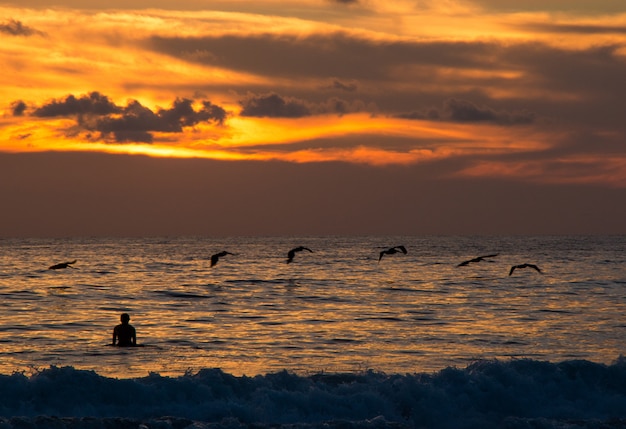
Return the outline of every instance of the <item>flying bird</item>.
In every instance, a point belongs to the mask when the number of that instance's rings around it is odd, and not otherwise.
[[[380,254],[378,262],[380,262],[380,261],[384,255],[392,255],[401,252],[404,254],[407,254],[407,250],[404,246],[400,245],[401,246],[396,246],[380,252]]]
[[[70,261],[56,264],[49,267],[48,269],[53,270],[69,268],[76,268],[71,265],[77,262],[77,260],[73,260],[75,261]]]
[[[313,251],[306,247],[300,246],[290,250],[288,253],[288,258],[286,262],[286,263],[290,263],[292,262],[296,252],[306,250],[312,253],[313,253]]]
[[[223,251],[212,255],[211,258],[211,262],[210,267],[212,267],[217,264],[217,263],[219,259],[220,258],[227,255],[236,255],[227,251]]]
[[[466,266],[472,263],[477,263],[482,261],[486,258],[490,258],[498,256],[500,254],[492,254],[488,255],[485,255],[476,257],[472,259],[462,262],[461,263],[456,266],[458,267]]]
[[[525,264],[516,265],[511,267],[509,274],[509,276],[516,270],[514,269],[532,268],[536,270],[537,272],[542,273],[541,269],[536,265],[532,264],[524,263]]]

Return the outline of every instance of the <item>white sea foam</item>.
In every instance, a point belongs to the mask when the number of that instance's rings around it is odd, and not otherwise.
[[[463,369],[449,367],[435,373],[392,375],[370,371],[359,373],[324,373],[302,376],[285,371],[251,377],[230,375],[218,369],[207,369],[177,377],[163,377],[157,374],[135,379],[115,379],[102,376],[93,371],[77,370],[71,367],[51,367],[29,376],[17,373],[0,377],[0,428],[251,428],[454,428],[626,428],[626,359],[620,358],[610,366],[581,360],[556,363],[523,359],[506,361],[478,361]]]

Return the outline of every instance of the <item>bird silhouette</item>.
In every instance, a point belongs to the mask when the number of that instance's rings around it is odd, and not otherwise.
[[[537,272],[542,273],[541,269],[536,265],[532,264],[524,263],[525,264],[516,265],[512,266],[509,273],[509,275],[510,277],[515,270],[515,269],[532,268],[536,270]]]
[[[300,252],[301,251],[306,250],[312,253],[314,252],[312,250],[308,248],[303,246],[299,246],[299,247],[294,248],[289,251],[287,256],[288,256],[286,263],[290,263],[292,262],[296,252]]]
[[[472,259],[465,261],[464,261],[457,265],[457,267],[467,266],[471,263],[477,263],[482,261],[486,258],[490,258],[498,256],[500,254],[491,254],[489,255],[485,255],[476,257]]]
[[[69,268],[76,268],[71,265],[77,262],[77,260],[73,260],[75,261],[70,261],[56,264],[51,266],[47,269],[52,270],[53,270]]]
[[[216,265],[219,259],[220,258],[227,255],[236,255],[227,251],[223,251],[212,255],[211,258],[211,262],[210,267],[212,267]]]
[[[380,253],[378,263],[382,259],[384,255],[392,255],[401,252],[404,254],[407,254],[407,249],[403,246],[402,245],[398,246],[392,247],[386,250],[381,251]]]

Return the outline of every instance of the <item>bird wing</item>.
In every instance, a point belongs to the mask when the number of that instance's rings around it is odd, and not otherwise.
[[[219,258],[219,254],[215,254],[211,256],[211,264],[210,266],[212,267],[218,262]]]
[[[458,266],[466,266],[470,264],[471,263],[475,263],[484,260],[482,259],[489,256],[477,256],[479,257],[472,258],[472,259],[461,262]]]
[[[512,274],[514,271],[518,266],[512,266],[509,273],[509,276],[512,275]]]
[[[405,254],[407,254],[407,248],[406,250],[405,246],[402,245],[394,247],[400,250]]]
[[[76,260],[72,261],[69,261],[61,263],[55,264],[49,267],[49,269],[53,270],[67,268],[75,268],[70,265],[71,264],[73,264],[77,262]]]

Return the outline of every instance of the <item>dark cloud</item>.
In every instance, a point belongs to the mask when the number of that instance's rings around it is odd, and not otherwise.
[[[284,97],[275,93],[259,95],[251,94],[239,102],[242,107],[240,116],[297,118],[325,114],[334,114],[341,115],[368,110],[373,110],[374,106],[367,106],[361,101],[357,100],[351,102],[335,97],[319,102],[306,101],[292,97]]]
[[[456,122],[490,122],[502,125],[514,125],[529,124],[535,121],[535,115],[530,112],[514,112],[498,111],[486,106],[479,106],[469,101],[456,99],[453,98],[445,101],[442,108],[433,108],[397,115],[397,117],[408,119],[438,120]]]
[[[120,116],[108,116],[97,119],[94,126],[90,127],[93,131],[98,131],[106,137],[112,134],[117,142],[152,142],[152,132],[177,133],[182,132],[184,127],[191,127],[201,122],[212,121],[222,125],[226,117],[225,110],[207,101],[203,101],[201,110],[196,111],[193,107],[193,101],[189,99],[176,99],[171,109],[159,109],[156,113],[136,101],[131,101],[124,109]]]
[[[587,17],[594,14],[605,15],[612,13],[620,13],[626,11],[626,6],[622,0],[597,0],[593,1],[585,0],[565,0],[561,1],[529,0],[474,0],[472,2],[487,8],[498,11],[513,12],[538,11],[545,12],[572,12],[582,14]]]
[[[23,36],[40,35],[44,33],[32,28],[25,25],[20,21],[12,19],[4,23],[0,24],[0,32],[3,33],[15,36]]]
[[[336,79],[332,82],[333,83],[326,88],[331,89],[335,89],[348,92],[353,92],[357,90],[357,84],[353,82],[347,83],[342,82]]]
[[[214,122],[222,126],[227,116],[226,111],[219,106],[213,104],[209,101],[202,101],[199,111],[194,109],[193,100],[184,98],[175,100],[171,108],[166,109],[160,108],[156,112],[134,100],[129,101],[125,107],[119,106],[112,102],[108,97],[96,92],[78,97],[69,94],[65,99],[52,101],[34,110],[33,115],[39,117],[77,117],[77,129],[101,133],[96,139],[113,139],[117,142],[136,142],[151,143],[153,139],[153,132],[174,133],[181,133],[184,127],[192,127],[201,122]],[[13,103],[15,112],[21,102]],[[72,134],[77,130],[73,129]]]
[[[113,135],[115,142],[120,143],[152,143],[154,139],[153,134],[149,132],[140,130],[136,130],[125,128],[122,128],[109,131],[102,131],[102,135],[106,137],[110,135]]]
[[[161,131],[165,129],[165,125],[161,125],[158,116],[148,108],[143,106],[137,101],[130,101],[128,105],[123,109],[123,113],[118,116],[107,116],[98,118],[94,121],[82,121],[81,125],[88,130],[100,132],[105,139],[113,135],[116,142],[138,142],[151,143],[153,140],[153,135],[148,131]]]
[[[621,54],[622,45],[598,45],[576,49],[562,48],[538,42],[459,41],[427,40],[373,40],[337,31],[331,34],[299,35],[232,35],[209,37],[153,37],[145,41],[149,49],[188,61],[271,77],[287,78],[295,81],[315,79],[331,82],[334,89],[351,89],[349,82],[358,82],[359,97],[369,96],[383,111],[396,112],[411,109],[416,97],[430,104],[436,100],[454,97],[475,100],[490,105],[496,92],[507,93],[496,101],[510,111],[526,108],[545,115],[558,116],[572,110],[581,119],[602,121],[607,112],[623,112],[626,98],[626,65]],[[313,99],[311,89],[297,93],[300,98]],[[188,56],[195,52],[207,52],[211,55]],[[589,103],[592,99],[597,105],[592,110]],[[251,89],[236,87],[236,91]],[[254,92],[264,92],[262,87]],[[271,91],[283,91],[274,87]]]
[[[445,102],[443,110],[444,118],[448,118],[453,121],[460,122],[474,122],[487,121],[505,125],[524,124],[528,124],[534,122],[534,114],[527,112],[517,112],[513,113],[495,110],[485,106],[479,106],[464,100],[450,99]]]
[[[242,107],[241,116],[268,117],[279,117],[296,118],[310,116],[311,112],[305,103],[299,100],[284,98],[276,94],[267,94],[269,95],[252,96],[240,102]]]
[[[426,42],[370,40],[338,32],[331,34],[318,34],[305,37],[298,35],[228,35],[216,37],[164,37],[154,36],[146,41],[148,48],[188,61],[271,76],[334,78],[340,82],[364,79],[388,79],[393,71],[398,79],[397,71],[412,65],[434,65],[439,66],[476,68],[492,66],[504,47],[496,42]]]
[[[110,101],[108,97],[96,92],[91,93],[77,98],[73,95],[69,95],[63,100],[53,100],[46,104],[36,109],[33,113],[34,116],[41,117],[73,116],[76,115],[105,115],[122,112],[120,108]]]
[[[16,102],[11,103],[12,115],[15,116],[23,116],[27,108],[27,107],[26,103],[20,100],[14,101]]]
[[[525,100],[525,105],[544,116],[567,118],[568,122],[576,125],[584,123],[589,127],[617,127],[624,130],[623,113],[626,109],[626,63],[623,59],[620,45],[602,45],[578,50],[550,48],[536,44],[527,44],[513,47],[502,56],[502,61],[515,67],[524,73],[524,77],[511,83],[520,94],[530,89],[538,95]]]
[[[216,122],[222,126],[228,115],[226,111],[221,107],[214,104],[209,101],[202,101],[203,108],[198,113],[198,117],[200,121],[208,121],[212,120]]]

